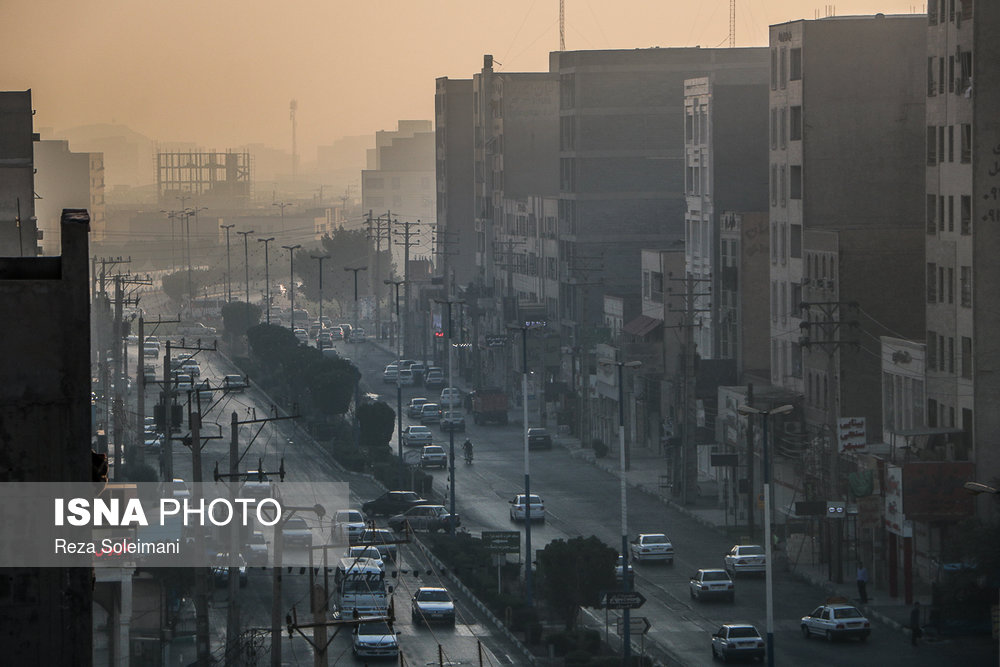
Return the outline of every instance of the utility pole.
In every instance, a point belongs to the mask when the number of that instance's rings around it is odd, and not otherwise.
[[[401,329],[399,289],[401,285],[405,284],[406,280],[385,280],[385,284],[395,286],[396,336],[396,360],[397,376],[396,380],[397,390],[397,446],[399,463],[398,480],[397,488],[402,488],[404,475],[403,466],[402,437],[402,396],[401,383],[399,378],[400,362],[402,354],[401,348],[402,342]]]
[[[381,264],[382,240],[389,240],[390,219],[386,220],[384,226],[381,216],[374,220],[370,209],[366,217],[368,239],[375,241],[374,260],[375,272],[369,275],[369,280],[375,303],[375,339],[381,339],[382,333],[381,306],[381,300],[380,296],[381,290],[378,285],[382,275]],[[372,265],[372,258],[369,258],[369,265]],[[368,252],[371,253],[371,245]]]
[[[266,311],[266,323],[270,326],[270,305],[271,301],[270,296],[269,267],[269,243],[275,241],[274,237],[270,237],[266,238],[258,238],[257,241],[263,243],[265,248],[265,289]]]
[[[235,226],[235,222],[230,224],[224,224],[220,225],[220,229],[225,229],[226,233],[227,272],[226,273],[227,299],[227,303],[232,301],[231,280],[230,232],[230,230]]]
[[[449,298],[444,300],[434,299],[438,304],[447,306],[448,379],[448,387],[454,389],[453,376],[453,358],[452,354],[453,342],[452,305],[465,303],[461,300],[453,300]],[[454,438],[454,428],[450,426],[449,431],[450,488],[450,512],[454,518],[456,511],[455,482],[455,461]],[[455,408],[453,403],[454,395],[450,393],[448,410],[453,412]],[[454,535],[456,526],[454,521],[449,521],[449,533]],[[531,502],[526,502],[527,507]]]
[[[239,585],[239,567],[231,565],[228,569],[228,584],[229,604],[227,610],[227,634],[226,649],[227,663],[238,663],[240,626]],[[235,502],[238,493],[239,481],[239,465],[238,438],[239,424],[237,414],[234,410],[231,414],[230,442],[229,453],[229,476],[228,484],[231,502]],[[229,555],[239,553],[239,531],[235,521],[230,523],[229,530]]]
[[[294,250],[301,248],[300,244],[281,246],[285,249],[289,251],[290,259],[290,287],[291,315],[291,328],[294,334],[295,329],[294,322],[295,324],[294,279]]]
[[[694,452],[695,445],[694,430],[696,426],[696,408],[695,393],[696,379],[695,370],[696,348],[694,340],[694,327],[700,327],[700,322],[696,321],[695,312],[710,312],[710,308],[696,308],[698,298],[712,295],[710,285],[707,292],[695,292],[695,283],[710,283],[712,278],[695,278],[690,274],[683,278],[673,278],[672,274],[668,274],[669,281],[683,282],[685,291],[680,294],[674,294],[671,287],[666,291],[672,296],[679,296],[684,299],[685,307],[679,325],[664,328],[683,328],[684,339],[683,410],[681,460],[681,505],[688,505],[690,492],[697,484],[697,470]],[[668,311],[673,312],[672,304],[668,302]]]
[[[408,355],[413,342],[410,341],[412,329],[410,320],[411,316],[411,290],[409,276],[409,264],[410,248],[418,244],[418,241],[411,241],[411,237],[415,237],[417,228],[421,225],[418,219],[416,222],[405,221],[401,223],[403,230],[395,229],[392,233],[403,237],[402,241],[397,240],[395,244],[403,246],[404,251],[403,278],[405,282],[404,299],[406,307],[405,306],[406,328],[405,326],[406,338],[404,341],[404,350]]]
[[[367,271],[368,266],[362,266],[360,267],[344,267],[345,272],[350,271],[354,271],[354,320],[353,327],[359,327],[359,313],[358,309],[359,305],[358,300],[358,272],[363,271]]]
[[[840,350],[845,347],[860,350],[860,342],[854,338],[841,338],[842,328],[858,329],[858,319],[842,320],[842,311],[846,309],[853,315],[858,311],[858,302],[824,301],[799,303],[804,316],[799,326],[802,334],[800,345],[806,351],[815,346],[827,353],[827,378],[831,400],[827,405],[828,413],[829,442],[831,443],[830,462],[831,477],[827,490],[827,500],[839,500],[846,497],[841,485],[841,465],[840,442],[838,436],[838,420],[841,413]],[[831,579],[837,583],[843,583],[843,521],[834,521],[836,533],[827,540],[834,543],[830,555]],[[813,317],[814,311],[818,317]]]
[[[755,456],[754,447],[754,425],[752,419],[748,419],[747,424],[746,438],[747,442],[747,453],[746,457],[747,461],[747,521],[748,533],[751,543],[754,542],[755,519],[753,499],[754,497],[754,460]],[[751,408],[754,407],[754,401],[753,384],[748,382],[747,389],[746,405]]]

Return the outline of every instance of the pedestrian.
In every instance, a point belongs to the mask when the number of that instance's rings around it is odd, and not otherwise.
[[[868,575],[867,570],[863,564],[859,560],[857,567],[856,581],[860,600],[862,604],[866,604],[868,600],[867,592],[866,588],[868,580]]]
[[[920,625],[921,616],[920,601],[915,601],[910,614],[911,644],[915,646],[922,633]]]

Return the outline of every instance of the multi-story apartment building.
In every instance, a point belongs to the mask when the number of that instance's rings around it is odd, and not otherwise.
[[[436,80],[435,99],[435,154],[437,229],[438,237],[436,247],[438,270],[449,286],[449,293],[455,294],[457,285],[467,285],[477,274],[475,259],[477,245],[473,182],[473,99],[471,79],[452,79],[441,77]]]
[[[104,165],[102,153],[72,152],[68,141],[44,140],[35,142],[34,157],[36,170],[35,189],[39,196],[36,208],[39,229],[42,233],[42,245],[44,254],[57,254],[61,247],[60,226],[61,211],[65,208],[85,208],[90,212],[91,241],[103,241],[106,235]]]
[[[1000,351],[1000,340],[996,335],[1000,320],[995,293],[1000,277],[996,251],[1000,238],[997,225],[1000,220],[1000,127],[996,122],[1000,99],[1000,78],[994,65],[999,55],[994,32],[1000,25],[1000,5],[989,2],[929,0],[926,21],[926,137],[924,206],[926,214],[926,425],[931,428],[960,428],[965,436],[954,442],[950,452],[954,459],[974,461],[980,481],[995,480],[1000,474],[1000,415],[995,407],[1000,399],[1000,380],[992,370],[993,360]],[[992,506],[984,503],[979,509],[986,511]]]
[[[561,322],[563,339],[587,347],[586,333],[600,322],[602,292],[586,287],[597,282],[614,292],[638,291],[639,274],[634,271],[643,247],[657,247],[685,237],[684,80],[716,74],[719,82],[733,82],[757,76],[766,61],[765,49],[655,49],[551,52],[549,72],[559,77],[560,92],[559,107],[559,224],[561,248]]]
[[[769,314],[768,291],[769,278],[768,217],[766,212],[741,213],[732,211],[723,211],[720,216],[718,279],[719,290],[715,291],[717,304],[717,332],[719,357],[733,359],[741,376],[748,373],[765,378],[769,377]]]
[[[33,132],[33,111],[31,105],[31,90],[0,92],[0,256],[23,257],[33,257],[41,253],[38,242],[33,183],[34,174],[33,143],[39,136]]]
[[[721,332],[721,259],[719,255],[722,211],[766,211],[768,168],[767,158],[768,84],[767,53],[761,49],[756,59],[757,67],[743,69],[735,80],[726,71],[714,72],[707,76],[684,81],[684,163],[686,251],[686,272],[692,277],[700,295],[693,300],[694,308],[700,312],[700,326],[694,330],[694,342],[701,358],[733,358],[733,332]]]
[[[915,334],[922,329],[922,298],[914,288],[922,279],[921,207],[910,200],[923,192],[922,150],[914,138],[923,133],[924,86],[914,65],[924,50],[924,16],[844,16],[770,26],[770,367],[772,383],[804,396],[806,421],[831,442],[838,416],[866,417],[871,433],[880,433],[880,383],[878,335],[889,333]],[[829,493],[840,494],[839,456],[830,447],[828,463],[835,475],[823,479]],[[892,289],[872,289],[877,285],[892,285]]]

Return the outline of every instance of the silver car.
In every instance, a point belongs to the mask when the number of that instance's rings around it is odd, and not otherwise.
[[[766,555],[764,547],[757,545],[735,545],[724,558],[725,568],[732,576],[743,573],[763,573],[766,568]]]
[[[734,601],[735,595],[735,585],[729,574],[723,569],[700,569],[689,579],[689,594],[692,599],[702,600],[715,597],[724,598],[730,601]]]

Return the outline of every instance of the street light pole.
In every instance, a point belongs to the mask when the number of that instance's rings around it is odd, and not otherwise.
[[[443,300],[435,299],[438,304],[447,306],[448,320],[447,319],[448,373],[449,399],[448,412],[454,412],[454,404],[453,363],[452,352],[453,347],[452,338],[453,333],[452,324],[452,305],[464,303],[464,301],[447,299]],[[456,512],[455,469],[454,427],[450,425],[449,429],[450,488],[450,512],[453,518]],[[449,524],[449,532],[454,535],[456,526],[453,519]],[[453,414],[448,416],[453,419]]]
[[[248,257],[248,236],[254,233],[254,230],[249,230],[247,231],[237,231],[237,233],[243,236],[245,249],[245,278],[246,304],[244,309],[245,317],[245,328],[249,329],[249,308],[250,304],[249,295],[249,280]]]
[[[301,244],[290,245],[282,246],[282,248],[289,250],[290,256],[290,290],[291,312],[291,329],[294,333],[295,329],[294,325],[295,319],[294,296],[294,251],[300,248]]]
[[[230,230],[235,226],[234,222],[230,224],[224,224],[220,225],[220,229],[225,229],[226,233],[227,263],[226,286],[227,284],[227,303],[232,301],[231,282],[231,269],[230,246]]]
[[[265,247],[265,288],[266,310],[266,323],[270,326],[270,294],[269,271],[269,243],[275,240],[273,236],[266,238],[259,238],[258,241],[264,243]]]
[[[276,206],[280,208],[281,226],[281,231],[283,235],[285,231],[284,218],[284,209],[289,206],[293,206],[295,202],[285,202],[273,202],[271,206]]]
[[[401,385],[399,377],[401,354],[401,342],[402,338],[400,334],[401,326],[399,298],[399,287],[407,282],[403,280],[396,281],[385,279],[384,284],[395,286],[395,302],[396,324],[397,328],[396,335],[396,363],[397,375],[396,379],[397,391],[397,445],[399,462],[398,481],[397,488],[402,488],[403,482],[402,428],[402,400]]]
[[[792,411],[795,407],[787,404],[767,410],[761,410],[748,406],[739,406],[737,411],[745,416],[759,415],[763,417],[762,428],[762,456],[764,507],[765,569],[766,605],[766,653],[768,667],[774,667],[773,630],[774,626],[773,611],[773,582],[771,508],[771,497],[770,482],[771,476],[769,454],[768,425],[770,416],[774,414],[784,414]],[[752,512],[752,507],[747,509]],[[754,462],[750,461],[751,467]]]
[[[360,267],[345,267],[344,271],[354,271],[354,318],[353,327],[357,328],[359,325],[358,298],[358,272],[367,270],[367,266]]]
[[[328,255],[310,255],[311,258],[319,261],[319,284],[318,282],[319,290],[319,320],[321,324],[321,329],[322,331],[323,313],[323,261],[331,257]]]

